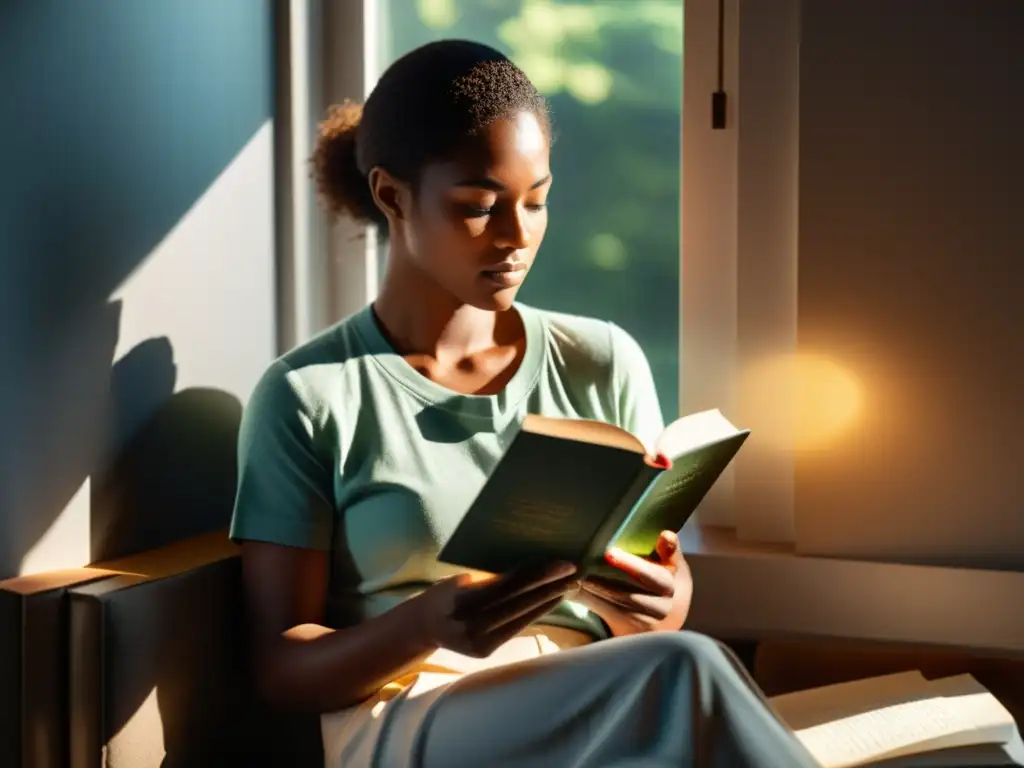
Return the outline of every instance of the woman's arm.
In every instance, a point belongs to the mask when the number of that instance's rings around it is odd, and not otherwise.
[[[438,647],[427,637],[423,620],[417,616],[417,604],[411,601],[356,627],[334,631],[323,626],[327,590],[329,555],[325,552],[247,540],[242,551],[244,582],[254,650],[255,673],[262,695],[276,707],[323,712],[341,709],[363,699],[425,658]]]
[[[414,615],[417,606],[405,606],[355,629],[333,632],[323,625],[329,577],[331,534],[334,520],[331,457],[316,449],[318,434],[326,417],[316,395],[303,389],[302,379],[283,362],[273,364],[259,381],[245,410],[239,441],[239,487],[232,524],[232,537],[242,542],[243,572],[257,683],[267,701],[283,708],[323,712],[338,709],[363,698],[433,651]]]
[[[328,579],[328,554],[319,551],[246,540],[242,552],[244,581],[252,630],[256,673],[263,696],[276,707],[319,712],[335,711],[368,698],[383,685],[410,670],[441,646],[473,657],[485,656],[559,603],[574,585],[575,568],[562,563],[474,581],[467,574],[444,580],[385,613],[353,627],[334,631],[322,625]]]

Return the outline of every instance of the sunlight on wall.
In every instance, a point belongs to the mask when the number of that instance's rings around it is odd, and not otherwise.
[[[759,434],[775,448],[808,451],[823,449],[838,441],[850,431],[863,411],[865,395],[862,383],[850,369],[825,354],[798,353],[762,361],[749,367],[741,376],[741,392],[745,402],[767,421]],[[787,409],[776,404],[792,402],[792,418],[787,416]]]
[[[212,387],[228,392],[244,403],[257,379],[276,353],[274,275],[273,199],[273,132],[270,120],[261,127],[168,234],[121,284],[111,298],[123,302],[114,363],[147,339],[167,338],[172,359],[160,362],[168,367],[149,375],[167,375],[175,391],[194,386]],[[88,478],[43,536],[21,560],[20,575],[60,568],[78,567],[90,563],[90,483]],[[97,463],[108,460],[105,434],[100,433],[89,450]]]
[[[109,764],[135,765],[160,765],[166,755],[166,751],[163,738],[163,724],[158,702],[158,689],[154,687],[116,735],[111,738],[107,748]],[[139,734],[155,734],[155,737],[140,738]]]
[[[70,500],[63,511],[49,528],[23,557],[19,569],[20,575],[40,573],[61,568],[76,567],[87,564],[90,560],[90,528],[89,524],[91,481],[88,476],[79,489]]]
[[[168,335],[173,346],[177,390],[192,386],[214,385],[244,399],[274,354],[273,325],[265,320],[274,316],[274,293],[272,124],[267,120],[164,239],[114,293],[113,298],[123,301],[120,332],[114,360],[118,360],[143,340]]]

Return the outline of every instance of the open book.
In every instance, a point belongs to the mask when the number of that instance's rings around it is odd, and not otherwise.
[[[650,556],[662,530],[679,531],[748,437],[749,431],[736,429],[717,409],[682,418],[667,426],[654,445],[643,445],[638,438],[615,426],[601,422],[529,416],[457,527],[441,548],[440,561],[484,572],[500,573],[520,565],[541,564],[557,560],[576,563],[584,573],[629,581],[623,572],[604,563],[603,554],[612,544],[634,554]]]
[[[769,700],[777,715],[787,724],[823,768],[844,768],[850,766],[952,766],[1018,765],[1007,746],[1020,739],[1012,716],[996,698],[969,674],[930,681],[917,671],[888,675],[777,696]]]

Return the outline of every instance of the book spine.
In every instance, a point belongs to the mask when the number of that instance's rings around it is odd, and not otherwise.
[[[598,529],[588,546],[583,566],[583,576],[595,563],[603,562],[606,549],[650,487],[664,469],[644,463],[630,487],[620,500],[612,514],[608,516]]]

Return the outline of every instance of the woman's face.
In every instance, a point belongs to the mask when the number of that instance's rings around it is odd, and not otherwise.
[[[482,309],[507,310],[526,277],[545,234],[548,219],[546,201],[551,183],[549,160],[550,141],[540,121],[530,112],[522,112],[513,118],[496,121],[463,147],[450,162],[429,165],[423,172],[414,209],[404,233],[406,248],[416,263],[444,289],[460,301]]]

